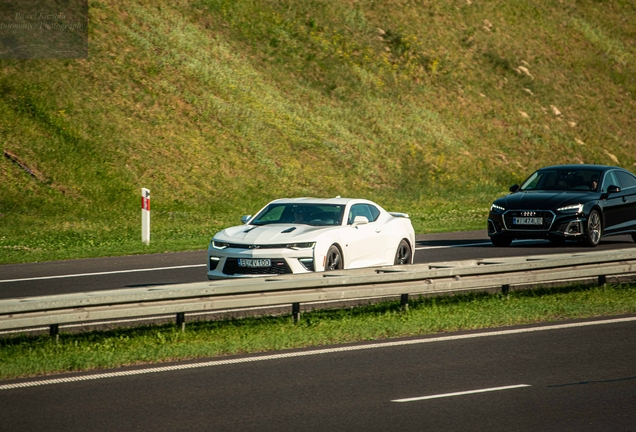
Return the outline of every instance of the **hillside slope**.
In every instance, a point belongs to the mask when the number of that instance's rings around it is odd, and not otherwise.
[[[89,1],[89,58],[76,60],[0,60],[0,135],[4,157],[0,162],[0,262],[203,248],[215,230],[257,210],[270,199],[285,196],[363,196],[376,200],[388,209],[411,213],[417,232],[483,227],[489,202],[538,166],[568,162],[605,163],[636,169],[636,4],[627,0],[541,0],[534,2],[478,1],[294,1],[290,0]],[[143,248],[139,240],[139,188],[150,188],[153,202],[152,246]]]

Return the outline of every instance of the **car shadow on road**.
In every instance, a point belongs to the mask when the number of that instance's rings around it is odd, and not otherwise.
[[[175,285],[184,282],[170,282],[166,283],[156,283],[140,284],[136,284],[124,285],[124,287],[129,288],[137,288],[148,287],[152,287],[157,286],[155,287],[160,287],[164,285]]]

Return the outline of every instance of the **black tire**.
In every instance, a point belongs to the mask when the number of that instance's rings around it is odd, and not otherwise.
[[[499,236],[494,236],[490,238],[493,245],[497,247],[505,247],[510,246],[511,242],[512,242],[512,238]]]
[[[589,215],[586,224],[586,233],[585,242],[588,246],[595,247],[599,244],[602,234],[602,220],[600,214],[597,210],[592,210]]]
[[[333,245],[328,249],[325,266],[325,271],[339,270],[343,269],[343,262],[342,255],[339,248],[335,245]]]
[[[394,265],[398,265],[411,264],[412,262],[412,251],[410,246],[408,242],[403,239],[399,244],[397,248],[394,261]]]

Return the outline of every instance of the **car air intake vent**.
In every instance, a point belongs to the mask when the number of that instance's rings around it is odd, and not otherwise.
[[[240,267],[238,264],[238,259],[234,258],[227,258],[226,262],[223,269],[223,273],[229,275],[248,275],[291,274],[292,272],[288,264],[284,259],[271,259],[271,267]]]
[[[289,228],[284,230],[280,233],[289,233],[297,229],[295,228],[297,227],[291,227]]]

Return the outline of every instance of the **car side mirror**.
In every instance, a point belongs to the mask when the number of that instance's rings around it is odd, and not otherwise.
[[[352,224],[352,227],[356,228],[359,224],[360,225],[368,224],[369,222],[368,218],[364,216],[356,216]]]
[[[509,190],[512,194],[513,193],[519,190],[519,185],[515,184],[511,186],[510,186]]]
[[[252,217],[252,215],[245,215],[241,217],[241,221],[243,224],[247,224]]]
[[[607,199],[608,198],[610,194],[614,194],[619,192],[621,191],[620,187],[619,187],[615,185],[611,185],[609,186],[608,187],[607,192],[603,194],[601,198],[603,199]]]

